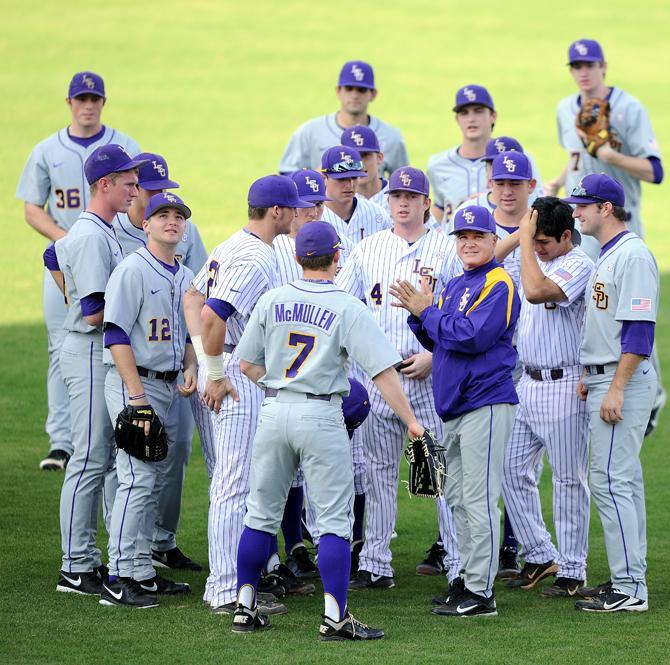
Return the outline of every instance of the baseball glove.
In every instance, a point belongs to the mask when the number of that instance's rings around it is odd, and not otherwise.
[[[584,102],[576,118],[576,127],[581,132],[580,137],[588,153],[595,157],[599,148],[606,143],[610,144],[613,149],[620,150],[621,143],[611,130],[609,121],[610,115],[610,109],[608,101],[592,97]]]
[[[115,439],[117,447],[132,456],[143,461],[157,462],[165,459],[168,451],[168,446],[166,434],[162,424],[158,416],[150,405],[135,406],[127,405],[118,415],[115,428]],[[150,429],[149,434],[145,435],[143,427],[134,425],[132,421],[150,421]]]
[[[410,439],[404,454],[409,464],[409,476],[408,489],[411,495],[434,498],[443,495],[444,486],[446,477],[445,448],[439,446],[434,433],[426,429],[422,437]]]

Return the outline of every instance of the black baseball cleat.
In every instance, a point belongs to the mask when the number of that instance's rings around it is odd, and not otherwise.
[[[94,571],[98,576],[101,582],[106,582],[109,578],[109,571],[108,567],[103,564],[101,564],[94,569]]]
[[[464,587],[464,590],[452,597],[446,605],[439,605],[432,608],[431,612],[436,615],[445,616],[468,617],[480,616],[484,617],[493,616],[497,616],[497,610],[494,595],[489,598],[476,594]]]
[[[99,604],[107,606],[124,606],[139,609],[153,608],[159,605],[157,596],[155,592],[150,592],[143,588],[139,582],[131,578],[123,577],[119,577],[115,581],[103,583],[102,587],[101,598]]]
[[[56,588],[58,592],[73,593],[84,595],[100,595],[102,588],[102,582],[96,571],[80,573],[69,573],[61,570]]]
[[[364,570],[359,570],[357,574],[349,580],[349,590],[383,589],[390,589],[395,587],[395,582],[393,577],[376,575]]]
[[[518,578],[508,579],[506,586],[509,588],[519,588],[527,590],[533,588],[543,579],[555,574],[558,570],[558,566],[553,560],[548,562],[536,564],[534,563],[526,563],[523,568]]]
[[[270,627],[270,620],[268,616],[261,614],[258,608],[250,609],[239,604],[233,613],[232,633],[247,633],[268,628]]]
[[[572,597],[577,595],[578,590],[584,586],[584,580],[564,577],[559,576],[551,586],[545,588],[540,594],[544,597]]]
[[[49,452],[46,458],[41,461],[39,465],[39,470],[52,471],[64,471],[71,456],[65,451],[60,449],[56,449]]]
[[[499,565],[497,575],[497,579],[510,579],[517,578],[521,572],[521,568],[518,561],[518,548],[515,546],[506,546],[499,549]]]
[[[447,591],[445,594],[434,596],[431,602],[435,605],[445,605],[458,594],[462,593],[465,589],[464,579],[459,576],[450,583]]]
[[[187,556],[183,554],[179,548],[176,547],[170,550],[160,552],[152,549],[152,561],[155,567],[186,570],[201,571],[202,567]]]
[[[187,594],[191,592],[191,586],[187,583],[175,582],[162,577],[156,574],[155,577],[140,582],[140,586],[145,592],[158,594],[161,595],[170,595]]]
[[[609,592],[601,594],[590,599],[579,600],[574,604],[577,610],[599,613],[609,613],[621,611],[643,612],[648,610],[648,601],[626,594],[613,587]]]
[[[276,597],[270,594],[257,591],[256,597],[257,601],[257,608],[261,615],[279,615],[288,613],[287,607],[281,603],[277,602]],[[214,614],[224,614],[233,615],[237,607],[237,602],[233,601],[223,605],[215,607],[210,606],[210,612]]]
[[[577,590],[576,595],[582,598],[588,598],[588,599],[597,597],[603,594],[609,593],[612,589],[612,582],[609,580],[606,582],[598,585],[594,587],[590,587],[584,586]]]
[[[358,572],[359,568],[360,554],[362,550],[363,546],[363,541],[355,541],[351,546],[351,554],[350,577],[351,580]]]
[[[372,628],[354,618],[347,609],[344,617],[341,621],[336,622],[324,615],[319,631],[319,637],[320,641],[367,640],[379,639],[384,637],[384,632],[382,629]]]
[[[446,553],[444,549],[440,543],[436,542],[426,551],[427,557],[416,566],[416,574],[422,576],[434,576],[441,575],[444,571],[443,559]]]
[[[295,546],[287,558],[285,562],[286,567],[298,578],[311,579],[319,577],[319,569],[311,558],[307,549],[304,545]]]
[[[650,414],[650,417],[645,431],[644,438],[652,434],[658,425],[660,414],[666,402],[667,398],[665,391],[662,386],[657,396]]]
[[[315,584],[299,578],[284,564],[279,564],[273,571],[263,576],[259,582],[258,589],[263,592],[272,594],[278,598],[282,598],[288,594],[303,595],[312,595],[315,591]]]

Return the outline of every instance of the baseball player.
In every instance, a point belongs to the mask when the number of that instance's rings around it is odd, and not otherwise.
[[[506,511],[523,549],[525,565],[519,577],[508,581],[508,587],[528,589],[535,587],[541,579],[557,572],[556,582],[542,591],[544,597],[572,596],[584,585],[587,553],[590,500],[587,481],[588,441],[588,418],[585,406],[575,393],[580,374],[579,354],[585,305],[585,290],[593,269],[593,261],[574,243],[582,239],[576,234],[570,206],[553,197],[543,197],[536,200],[521,221],[519,230],[508,238],[520,243],[520,257],[514,260],[516,273],[520,273],[521,310],[517,332],[517,351],[524,371],[517,385],[519,401],[511,437],[506,451],[503,482],[503,494]],[[558,549],[553,545],[542,516],[535,468],[546,451],[553,474],[553,516]]]
[[[349,61],[344,64],[340,72],[336,93],[340,102],[340,109],[336,112],[309,120],[300,126],[292,136],[280,160],[279,169],[280,173],[288,174],[303,168],[318,169],[323,151],[339,142],[343,130],[358,125],[367,126],[376,133],[384,155],[384,161],[380,168],[380,175],[388,174],[409,161],[406,148],[400,131],[368,113],[368,106],[377,96],[373,69],[368,63],[360,61]]]
[[[176,252],[182,240],[191,211],[180,198],[170,193],[158,193],[149,199],[144,214],[146,245],[129,255],[116,267],[109,280],[105,293],[104,328],[104,346],[110,350],[113,363],[105,378],[105,395],[110,418],[113,423],[127,404],[136,407],[149,406],[166,428],[168,448],[176,445],[177,423],[169,424],[169,413],[178,391],[185,396],[194,392],[196,385],[196,356],[188,339],[181,300],[194,274],[176,259]],[[190,593],[189,584],[172,582],[157,575],[152,564],[151,545],[160,497],[170,459],[159,462],[142,460],[119,448],[116,457],[118,487],[112,513],[109,543],[109,579],[103,581],[100,604],[144,608],[158,606],[157,594]],[[183,385],[176,385],[183,362]],[[140,420],[136,423],[148,432],[148,422]]]
[[[274,286],[278,267],[272,243],[277,235],[288,233],[297,208],[314,206],[299,199],[294,181],[285,176],[267,176],[257,180],[251,185],[248,196],[248,224],[214,249],[185,296],[185,307],[197,306],[205,299],[201,314],[201,325],[190,330],[192,337],[202,336],[193,344],[201,344],[205,362],[199,368],[199,381],[203,399],[212,412],[212,424],[215,440],[214,468],[210,484],[210,503],[208,529],[210,574],[206,583],[204,600],[216,612],[233,613],[236,588],[236,554],[245,509],[252,438],[256,429],[262,391],[241,373],[238,360],[233,353],[255,305],[261,295]]]
[[[265,397],[253,446],[250,487],[245,524],[238,551],[237,607],[233,619],[232,632],[248,632],[267,627],[270,621],[256,610],[256,587],[273,535],[277,532],[285,500],[298,464],[302,465],[311,496],[317,510],[320,540],[318,561],[324,588],[325,611],[318,635],[323,640],[364,640],[382,638],[383,630],[370,628],[353,618],[348,608],[349,544],[352,529],[353,477],[350,449],[341,407],[343,397],[349,390],[348,373],[350,358],[354,358],[369,375],[413,436],[424,433],[401,388],[395,366],[401,359],[362,302],[333,285],[338,259],[339,238],[332,226],[320,220],[303,226],[296,238],[296,255],[304,270],[303,279],[273,290],[260,298],[236,350],[243,373],[265,389]]]
[[[582,232],[594,236],[601,245],[601,252],[589,283],[580,360],[585,370],[577,388],[580,398],[585,400],[589,416],[590,444],[590,489],[602,523],[611,578],[609,584],[600,586],[601,593],[576,603],[577,609],[594,612],[645,611],[649,608],[646,578],[646,519],[642,470],[639,455],[657,387],[657,377],[649,357],[652,351],[659,292],[659,275],[655,259],[638,235],[628,230],[626,200],[623,185],[606,174],[592,174],[584,177],[566,201],[575,205],[574,217],[580,221]]]
[[[60,353],[61,374],[68,390],[71,414],[73,453],[66,468],[60,503],[60,521],[63,556],[61,573],[57,586],[58,591],[98,595],[101,590],[101,576],[104,572],[96,542],[97,520],[100,495],[105,476],[113,466],[113,431],[105,403],[105,377],[107,369],[102,360],[103,350],[102,326],[105,306],[104,293],[111,272],[123,258],[123,251],[111,223],[117,213],[127,211],[137,194],[137,169],[145,162],[132,159],[121,145],[107,144],[95,149],[84,164],[85,176],[91,188],[90,202],[67,233],[45,251],[45,262],[67,299],[66,335]],[[113,504],[115,487],[109,486],[104,500]]]
[[[323,154],[321,162],[321,171],[325,177],[327,200],[323,211],[322,220],[332,224],[340,237],[346,238],[351,244],[355,245],[367,236],[391,226],[390,217],[377,205],[364,197],[357,195],[357,180],[366,176],[360,154],[355,149],[337,145],[326,150]]]
[[[369,236],[358,244],[336,280],[338,286],[365,302],[372,315],[403,359],[399,371],[402,386],[419,418],[440,436],[442,426],[435,413],[432,392],[432,355],[424,351],[408,327],[404,312],[391,306],[387,288],[400,277],[417,285],[428,279],[437,294],[461,268],[452,238],[425,228],[424,219],[430,208],[428,179],[421,170],[405,166],[392,174],[389,183],[389,201],[394,227]],[[358,573],[351,580],[350,589],[389,588],[395,587],[394,572],[391,566],[390,542],[396,519],[399,465],[404,445],[404,427],[372,382],[368,381],[367,386],[371,403],[371,412],[363,426],[363,446],[366,460],[367,486],[366,496],[367,512],[365,540],[360,556]],[[459,561],[454,539],[451,514],[443,500],[437,502],[441,539],[447,546],[451,578],[458,576]]]
[[[432,210],[433,215],[438,222],[448,223],[455,211],[463,202],[487,188],[486,171],[484,160],[487,144],[490,139],[497,117],[492,98],[486,88],[478,85],[467,85],[457,90],[454,110],[457,123],[462,134],[462,143],[458,146],[430,157],[427,171],[434,194]],[[542,191],[538,169],[533,165],[533,175],[538,184],[538,191]]]
[[[182,490],[186,466],[190,456],[194,425],[190,403],[199,401],[196,393],[189,399],[177,393],[171,404],[166,427],[177,426],[174,442],[170,449],[165,471],[165,481],[159,497],[156,526],[154,534],[152,555],[156,566],[180,569],[201,570],[200,565],[194,562],[177,547],[176,535],[181,509]],[[139,169],[138,178],[139,193],[128,212],[116,214],[113,225],[126,256],[146,245],[147,237],[143,227],[146,207],[151,197],[168,189],[179,188],[179,184],[170,179],[166,160],[160,154],[144,152],[135,157],[148,161]],[[196,226],[190,218],[185,220],[185,228],[176,249],[176,259],[196,274],[206,262],[207,253]]]
[[[444,424],[447,470],[450,480],[447,484],[447,498],[454,514],[464,575],[455,579],[445,597],[434,599],[440,603],[431,611],[439,615],[464,617],[498,615],[492,587],[498,565],[497,553],[500,527],[498,503],[501,492],[504,454],[514,419],[514,406],[518,401],[512,378],[516,355],[511,340],[519,313],[520,303],[511,279],[493,257],[497,240],[495,223],[488,210],[481,207],[473,206],[456,213],[454,230],[458,255],[463,264],[464,273],[451,280],[441,292],[437,306],[433,305],[434,294],[424,280],[419,291],[405,279],[390,287],[390,292],[411,315],[407,321],[423,346],[433,352],[433,388],[436,409]]]
[[[139,152],[139,146],[134,140],[101,123],[101,115],[106,99],[103,78],[92,72],[79,72],[72,77],[66,99],[71,115],[70,124],[38,144],[31,153],[23,170],[16,194],[24,203],[25,221],[40,234],[54,242],[65,235],[89,203],[90,195],[84,172],[84,162],[98,146],[113,143],[121,145],[132,155]],[[49,453],[39,464],[41,470],[63,470],[73,451],[68,393],[60,372],[59,354],[66,332],[64,325],[67,311],[62,295],[45,269],[43,284],[43,307],[48,336],[49,363],[47,377],[47,391],[48,413],[45,429],[49,438]]]

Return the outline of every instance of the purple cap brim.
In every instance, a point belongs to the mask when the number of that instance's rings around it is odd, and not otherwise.
[[[420,194],[426,196],[428,196],[425,191],[415,188],[411,187],[400,187],[388,190],[388,194],[395,192],[410,192]]]
[[[569,66],[578,62],[603,62],[602,58],[595,56],[585,56],[580,56],[580,57],[570,61],[571,62],[565,63]]]
[[[303,196],[301,200],[314,203],[321,202],[332,201],[334,200],[324,195],[320,195],[316,194],[318,195],[313,195]]]
[[[486,233],[494,233],[490,228],[486,228],[480,227],[474,224],[470,225],[466,228],[455,229],[451,231],[449,235],[455,235],[462,232],[472,231],[476,231]]]
[[[605,201],[604,199],[591,197],[570,196],[561,200],[565,202],[572,204],[582,204],[601,203]]]
[[[504,173],[506,174],[491,175],[491,179],[495,181],[498,180],[519,180],[530,181],[532,178],[533,180],[532,173],[529,178],[522,175],[518,175],[509,173]]]
[[[475,102],[470,102],[463,104],[457,105],[452,108],[452,112],[457,112],[466,107],[467,106],[482,106],[487,108],[493,112],[496,112],[492,105],[489,104],[482,101],[473,101]]]
[[[180,188],[180,185],[174,181],[169,179],[161,179],[163,180],[158,180],[144,181],[146,182],[139,181],[138,185],[144,189],[150,191],[156,191],[164,189],[173,189]]]
[[[353,178],[364,177],[368,175],[366,171],[352,171],[340,172],[334,173],[326,171],[322,171],[323,175],[327,176],[328,178],[337,179]]]
[[[190,208],[184,204],[167,202],[164,204],[159,205],[156,209],[152,210],[149,217],[155,215],[160,211],[165,209],[172,208],[177,210],[181,212],[185,219],[189,219],[192,215]]]
[[[149,162],[151,160],[137,160],[133,159],[120,166],[115,169],[115,172],[123,172],[138,168],[143,165]]]

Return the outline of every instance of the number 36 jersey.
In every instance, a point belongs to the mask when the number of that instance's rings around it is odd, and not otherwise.
[[[258,383],[264,387],[316,394],[348,394],[350,386],[348,376],[351,359],[355,360],[369,376],[374,377],[382,371],[399,363],[401,359],[363,303],[328,281],[299,280],[265,293],[255,307],[235,352],[238,357],[254,364],[266,366],[266,373]]]

